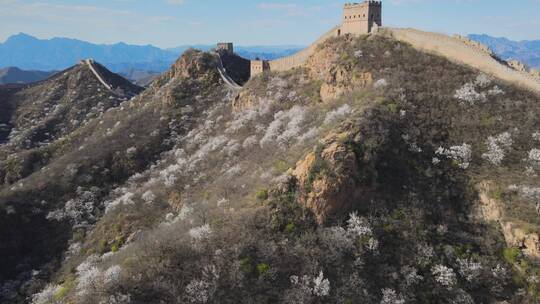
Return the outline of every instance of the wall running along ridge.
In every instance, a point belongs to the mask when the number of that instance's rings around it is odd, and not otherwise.
[[[460,39],[441,34],[428,32],[412,29],[385,28],[383,33],[391,36],[396,39],[410,44],[415,48],[445,57],[452,61],[459,63],[468,65],[481,71],[501,79],[531,90],[540,94],[540,82],[529,75],[517,71],[508,66],[501,63],[491,56],[491,54],[483,49],[464,42]]]
[[[91,59],[86,59],[85,62],[92,72],[95,75],[99,82],[103,84],[108,90],[113,91],[112,86],[106,83],[99,73],[97,71],[93,65],[93,60]]]
[[[311,55],[315,53],[317,47],[330,38],[337,36],[337,30],[341,27],[337,26],[323,35],[308,47],[293,55],[275,60],[269,61],[270,70],[273,71],[279,71],[277,72],[286,71],[295,68],[301,67],[308,59]]]

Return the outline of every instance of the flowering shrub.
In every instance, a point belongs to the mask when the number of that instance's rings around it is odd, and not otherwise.
[[[403,304],[405,303],[405,299],[394,290],[389,288],[386,288],[382,290],[382,298],[380,304]]]
[[[207,224],[204,225],[199,227],[193,228],[189,231],[189,235],[194,239],[196,240],[200,240],[208,238],[212,233],[212,231],[209,225]]]
[[[311,277],[306,275],[299,277],[294,275],[290,277],[291,284],[299,289],[299,290],[308,295],[312,295],[317,297],[321,297],[328,296],[330,292],[330,284],[329,280],[324,278],[322,270],[317,277]]]
[[[345,104],[340,107],[334,110],[327,113],[324,122],[325,124],[329,124],[334,122],[351,113],[353,109],[347,104]]]
[[[487,75],[483,73],[482,73],[478,75],[475,81],[475,85],[480,86],[478,87],[484,88],[490,85],[492,81],[492,79]]]
[[[279,111],[274,116],[274,121],[271,122],[260,142],[261,147],[265,147],[277,142],[278,146],[282,148],[286,148],[295,142],[302,130],[301,128],[305,117],[305,108],[300,106],[295,105],[290,109],[286,111]]]
[[[105,271],[103,280],[106,285],[112,285],[117,284],[120,280],[121,273],[122,269],[119,265],[114,265],[116,266],[112,266]]]
[[[95,220],[94,214],[96,210],[95,207],[97,200],[96,192],[99,190],[93,189],[89,191],[81,187],[77,188],[77,198],[72,199],[65,203],[63,208],[51,212],[47,215],[47,219],[55,220],[60,221],[64,219],[68,219],[75,225],[83,225],[90,221]]]
[[[316,277],[313,281],[313,294],[318,297],[321,297],[328,296],[330,292],[330,284],[329,280],[324,278],[324,274],[321,270],[318,277]]]
[[[56,303],[56,296],[55,296],[61,288],[61,286],[59,285],[49,285],[39,293],[36,294],[32,296],[32,304],[47,304]]]
[[[513,144],[512,136],[509,132],[505,132],[495,137],[488,137],[486,144],[488,148],[488,152],[484,153],[482,157],[487,160],[494,165],[500,165],[505,156],[505,152],[510,149]]]
[[[447,149],[442,147],[438,148],[435,153],[442,156],[445,156],[450,159],[454,160],[458,162],[458,166],[463,169],[467,169],[470,165],[470,162],[472,158],[472,151],[471,146],[465,143],[460,146],[453,146]]]
[[[434,266],[431,271],[434,278],[436,282],[449,289],[453,287],[457,282],[456,276],[453,270],[452,269],[440,264]]]
[[[374,84],[374,87],[377,88],[385,87],[388,86],[388,83],[386,79],[381,79],[377,80]]]
[[[355,237],[370,236],[371,236],[373,232],[371,228],[367,222],[367,220],[358,216],[357,213],[351,213],[350,216],[349,220],[347,222],[348,225],[347,228],[348,233]]]
[[[106,213],[109,212],[122,205],[133,205],[134,203],[133,199],[134,195],[134,193],[129,192],[125,192],[124,194],[112,201],[105,202],[106,209]],[[119,190],[122,191],[127,191],[126,187]]]
[[[473,105],[477,102],[479,101],[483,102],[486,98],[485,94],[477,92],[474,84],[472,83],[466,83],[466,84],[461,87],[461,88],[457,90],[454,96],[456,99],[460,100],[462,105],[463,104],[468,103],[469,105]]]
[[[156,197],[152,191],[148,190],[142,194],[141,199],[146,202],[149,203],[155,202],[154,201]]]
[[[481,274],[483,269],[481,263],[475,262],[470,259],[458,259],[457,262],[459,267],[459,271],[460,275],[464,277],[467,281],[472,282],[478,278]]]
[[[211,297],[213,293],[212,284],[208,282],[201,280],[192,280],[186,287],[185,291],[189,301],[192,303],[207,303]]]

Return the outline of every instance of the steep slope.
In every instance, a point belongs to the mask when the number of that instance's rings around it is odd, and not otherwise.
[[[73,132],[51,145],[52,153],[42,152],[48,157],[46,166],[30,171],[30,175],[21,179],[14,185],[5,186],[0,192],[0,236],[1,242],[0,251],[3,258],[0,265],[3,296],[13,302],[25,302],[24,294],[35,292],[35,283],[26,284],[17,292],[17,288],[29,280],[38,282],[51,274],[50,270],[56,268],[67,245],[66,241],[74,235],[84,236],[85,232],[104,210],[94,206],[87,200],[101,199],[117,186],[122,184],[132,175],[143,170],[153,161],[159,158],[160,152],[170,146],[173,139],[172,134],[182,133],[184,129],[189,129],[190,119],[175,122],[172,118],[184,112],[191,113],[187,108],[182,110],[182,99],[192,95],[190,90],[217,83],[219,78],[215,69],[205,78],[191,79],[202,69],[181,60],[170,72],[163,76],[150,88],[131,100],[122,102],[119,107],[112,107],[78,126]],[[103,89],[86,64],[81,64],[62,74],[68,80],[86,78],[94,87],[94,92],[89,97],[94,98],[100,93],[114,97],[113,102],[119,97],[110,91]],[[31,93],[49,95],[50,88],[40,91],[33,87]],[[214,57],[205,55],[209,61],[203,65],[216,64]],[[101,67],[97,66],[104,79],[111,79]],[[150,216],[142,220],[149,225],[156,219]],[[43,269],[41,274],[34,276],[31,269]],[[90,85],[86,83],[73,89],[84,90]],[[199,53],[189,53],[186,57],[198,57]],[[66,212],[54,212],[65,208]],[[96,95],[96,87],[101,88]],[[186,70],[180,67],[186,65]],[[7,168],[13,167],[7,163]]]
[[[117,75],[113,74],[102,66],[96,63],[89,65],[85,62],[59,73],[47,80],[42,82],[23,87],[6,97],[1,103],[6,105],[6,110],[0,122],[9,127],[9,137],[0,138],[0,140],[8,142],[0,147],[0,179],[4,182],[9,184],[29,174],[44,165],[55,151],[61,148],[66,137],[78,128],[88,123],[89,120],[97,118],[110,108],[115,107],[139,93],[142,89]]]
[[[503,63],[488,50],[484,48],[473,45],[456,37],[450,37],[442,34],[426,32],[413,29],[388,28],[383,31],[396,39],[412,44],[415,47],[421,50],[431,52],[450,59],[455,62],[467,65],[480,70],[488,74],[521,86],[524,88],[540,93],[540,79],[537,75],[534,77],[528,73],[516,70]]]
[[[24,84],[43,80],[49,77],[54,74],[54,72],[36,71],[27,71],[14,67],[8,67],[6,68],[0,69],[0,84],[9,84],[20,83]]]
[[[39,171],[0,192],[0,238],[4,297],[16,303],[48,284],[31,298],[33,303],[483,303],[535,303],[538,299],[538,265],[523,247],[512,245],[499,224],[476,211],[490,198],[511,203],[517,213],[502,212],[501,222],[517,219],[529,225],[528,231],[538,231],[538,218],[534,216],[534,197],[538,183],[537,127],[540,108],[537,94],[435,55],[421,52],[403,42],[379,36],[367,36],[355,39],[344,37],[327,40],[303,67],[283,73],[266,73],[252,79],[238,92],[227,89],[218,72],[219,60],[211,54],[191,51],[181,57],[173,67],[142,94],[81,127],[67,141],[65,151]],[[494,188],[482,187],[489,182]]]

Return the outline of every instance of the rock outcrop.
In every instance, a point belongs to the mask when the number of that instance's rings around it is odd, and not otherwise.
[[[495,189],[495,185],[491,182],[485,181],[478,184],[479,200],[477,207],[476,215],[479,219],[491,222],[497,222],[500,226],[505,238],[508,247],[520,248],[525,256],[535,259],[540,259],[540,243],[538,233],[528,231],[522,227],[526,226],[524,223],[516,222],[505,219],[502,206],[503,204],[500,199],[494,198],[492,194]]]
[[[338,213],[347,209],[347,206],[351,204],[358,190],[356,186],[355,180],[358,180],[359,169],[355,153],[347,146],[338,140],[349,135],[347,134],[334,134],[326,138],[323,145],[315,151],[310,153],[297,163],[296,168],[292,170],[292,174],[296,179],[300,196],[299,199],[302,204],[313,212],[319,224],[323,224],[328,218]]]
[[[356,88],[365,87],[372,84],[373,80],[373,76],[370,72],[354,73],[353,74],[351,66],[342,65],[336,64],[341,60],[334,51],[328,48],[323,48],[308,59],[307,66],[309,70],[309,74],[311,78],[320,80],[322,83],[320,91],[321,100],[325,102],[335,99]]]

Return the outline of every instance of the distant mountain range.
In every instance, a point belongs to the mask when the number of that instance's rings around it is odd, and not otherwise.
[[[49,72],[41,71],[33,71],[35,70],[28,71],[22,70],[16,67],[9,67],[5,68],[0,68],[0,84],[24,84],[43,80],[54,74],[54,71]]]
[[[75,64],[82,59],[91,58],[103,64],[109,69],[141,85],[145,85],[159,74],[168,69],[183,52],[191,47],[206,51],[212,49],[215,45],[185,45],[174,48],[163,49],[150,45],[141,46],[122,43],[110,44],[95,44],[75,39],[62,38],[40,39],[23,33],[9,37],[4,43],[0,43],[0,68],[18,67],[0,70],[0,83],[24,83],[41,80],[49,76],[50,72],[39,71],[57,71],[65,69]],[[513,41],[506,38],[498,38],[483,34],[470,34],[468,38],[485,44],[503,59],[518,59],[533,68],[540,68],[540,40],[534,41]],[[279,46],[235,46],[235,52],[244,58],[251,59],[259,58],[269,60],[287,56],[301,50],[304,46],[294,45],[281,45]]]
[[[0,43],[0,68],[14,66],[21,69],[49,71],[65,69],[75,64],[82,59],[92,58],[106,66],[112,71],[129,77],[131,75],[146,77],[150,74],[160,73],[168,69],[177,58],[187,49],[191,47],[209,51],[215,45],[186,45],[164,50],[151,45],[142,46],[119,43],[110,45],[100,44],[95,44],[79,40],[65,38],[39,39],[23,33],[9,37],[4,43]],[[235,48],[238,54],[249,59],[259,58],[264,59],[273,59],[290,55],[303,48],[302,46],[292,46],[262,46],[240,47]]]
[[[503,59],[507,60],[510,59],[516,59],[528,65],[533,68],[540,69],[540,40],[524,41],[513,41],[502,37],[498,38],[483,34],[472,34],[467,37],[473,40],[483,43],[489,47]]]

